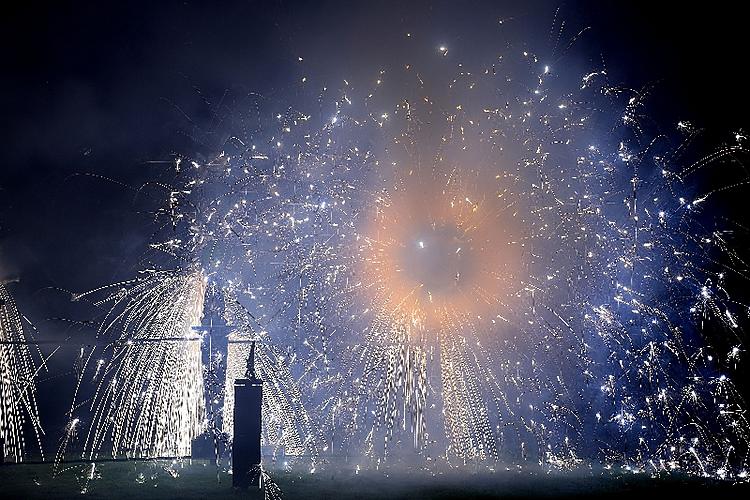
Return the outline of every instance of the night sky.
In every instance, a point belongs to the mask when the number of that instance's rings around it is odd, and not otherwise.
[[[750,106],[746,88],[747,34],[745,18],[732,2],[711,2],[710,7],[683,1],[670,6],[651,1],[508,2],[421,2],[281,1],[220,3],[203,2],[34,3],[8,8],[2,15],[2,142],[0,169],[0,280],[20,280],[9,287],[21,309],[36,325],[38,338],[51,339],[91,335],[94,329],[74,322],[96,320],[98,313],[86,304],[71,303],[67,291],[80,292],[130,277],[146,263],[157,193],[138,189],[163,166],[149,162],[169,160],[180,151],[207,155],[229,133],[216,110],[231,108],[234,96],[251,91],[294,101],[294,85],[302,74],[297,59],[304,57],[306,73],[332,79],[370,77],[372,69],[412,54],[419,58],[445,43],[457,60],[471,61],[473,52],[483,57],[497,38],[498,20],[507,19],[503,27],[530,41],[548,40],[555,13],[577,28],[592,26],[581,42],[581,63],[605,60],[611,79],[631,88],[653,86],[647,104],[653,127],[671,130],[679,119],[707,129],[704,141],[719,146],[724,138],[748,125]],[[45,406],[69,405],[69,393],[50,388],[59,383],[67,387],[75,380],[69,368],[71,352],[62,352],[52,361],[59,366],[52,379],[38,385]],[[749,220],[735,208],[744,197],[739,192],[723,200],[735,220]],[[54,417],[48,412],[45,417],[56,433]],[[412,32],[414,41],[406,45],[404,35]]]

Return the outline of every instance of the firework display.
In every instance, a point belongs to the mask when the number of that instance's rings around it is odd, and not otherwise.
[[[28,447],[24,433],[27,426],[32,429],[37,441],[38,449],[42,449],[39,440],[42,432],[37,405],[36,386],[37,367],[32,357],[32,348],[28,345],[23,326],[23,318],[17,309],[14,301],[4,284],[0,282],[0,437],[4,446],[0,452],[9,457],[13,457],[18,461],[22,461]]]
[[[544,56],[512,48],[475,67],[448,59],[446,46],[424,56],[445,59],[445,67],[427,77],[414,60],[375,70],[367,85],[302,76],[293,103],[252,94],[237,98],[227,116],[214,120],[232,131],[208,156],[175,154],[169,194],[158,216],[164,228],[150,246],[154,255],[179,260],[182,271],[153,271],[111,295],[113,307],[101,335],[121,330],[109,361],[96,361],[94,415],[85,445],[92,456],[111,438],[114,455],[152,456],[188,453],[190,439],[200,432],[203,408],[200,342],[183,342],[200,319],[207,280],[222,290],[229,336],[222,430],[232,433],[232,382],[243,374],[251,340],[258,343],[255,369],[263,381],[264,444],[287,454],[312,457],[347,456],[373,466],[389,460],[411,460],[421,464],[534,464],[561,469],[597,464],[653,471],[679,470],[706,476],[741,478],[746,476],[749,430],[744,403],[731,378],[741,364],[745,307],[725,285],[737,259],[725,228],[706,222],[704,207],[731,185],[704,189],[693,178],[745,152],[743,135],[708,155],[692,159],[684,147],[694,135],[690,124],[680,123],[670,135],[651,133],[643,123],[646,113],[643,94],[611,84],[604,68],[577,75],[547,64]],[[208,144],[211,131],[192,130],[195,143]]]

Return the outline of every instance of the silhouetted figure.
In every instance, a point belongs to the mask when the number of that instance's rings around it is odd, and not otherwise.
[[[261,440],[261,434],[262,380],[257,377],[254,367],[255,344],[253,340],[247,363],[247,369],[244,379],[236,379],[234,386],[235,395],[234,416],[234,432],[232,453],[233,475],[233,486],[245,488],[252,484],[260,486]]]

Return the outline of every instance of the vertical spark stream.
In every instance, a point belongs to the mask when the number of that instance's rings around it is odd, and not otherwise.
[[[0,282],[0,436],[5,442],[4,450],[0,450],[6,456],[14,457],[18,461],[22,461],[26,450],[25,429],[27,424],[32,427],[41,451],[40,435],[42,431],[39,419],[36,398],[36,369],[24,330],[21,316],[12,297],[3,284]]]
[[[93,351],[88,358],[88,364],[95,363],[93,378],[98,385],[90,405],[91,419],[84,446],[84,454],[90,458],[98,458],[105,446],[111,446],[111,456],[146,457],[189,456],[193,439],[200,434],[204,426],[205,410],[200,336],[191,330],[202,318],[206,279],[200,271],[188,270],[142,272],[138,279],[121,285],[117,291],[99,303],[111,307],[100,333],[101,338],[116,332],[117,339],[104,350],[111,350],[111,359],[93,359]]]

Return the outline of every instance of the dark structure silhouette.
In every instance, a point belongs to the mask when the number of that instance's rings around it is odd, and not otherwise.
[[[259,485],[261,456],[261,434],[262,380],[255,375],[254,364],[255,342],[253,341],[247,363],[247,370],[244,379],[235,379],[234,388],[234,430],[232,455],[233,486],[245,488],[253,484]]]

